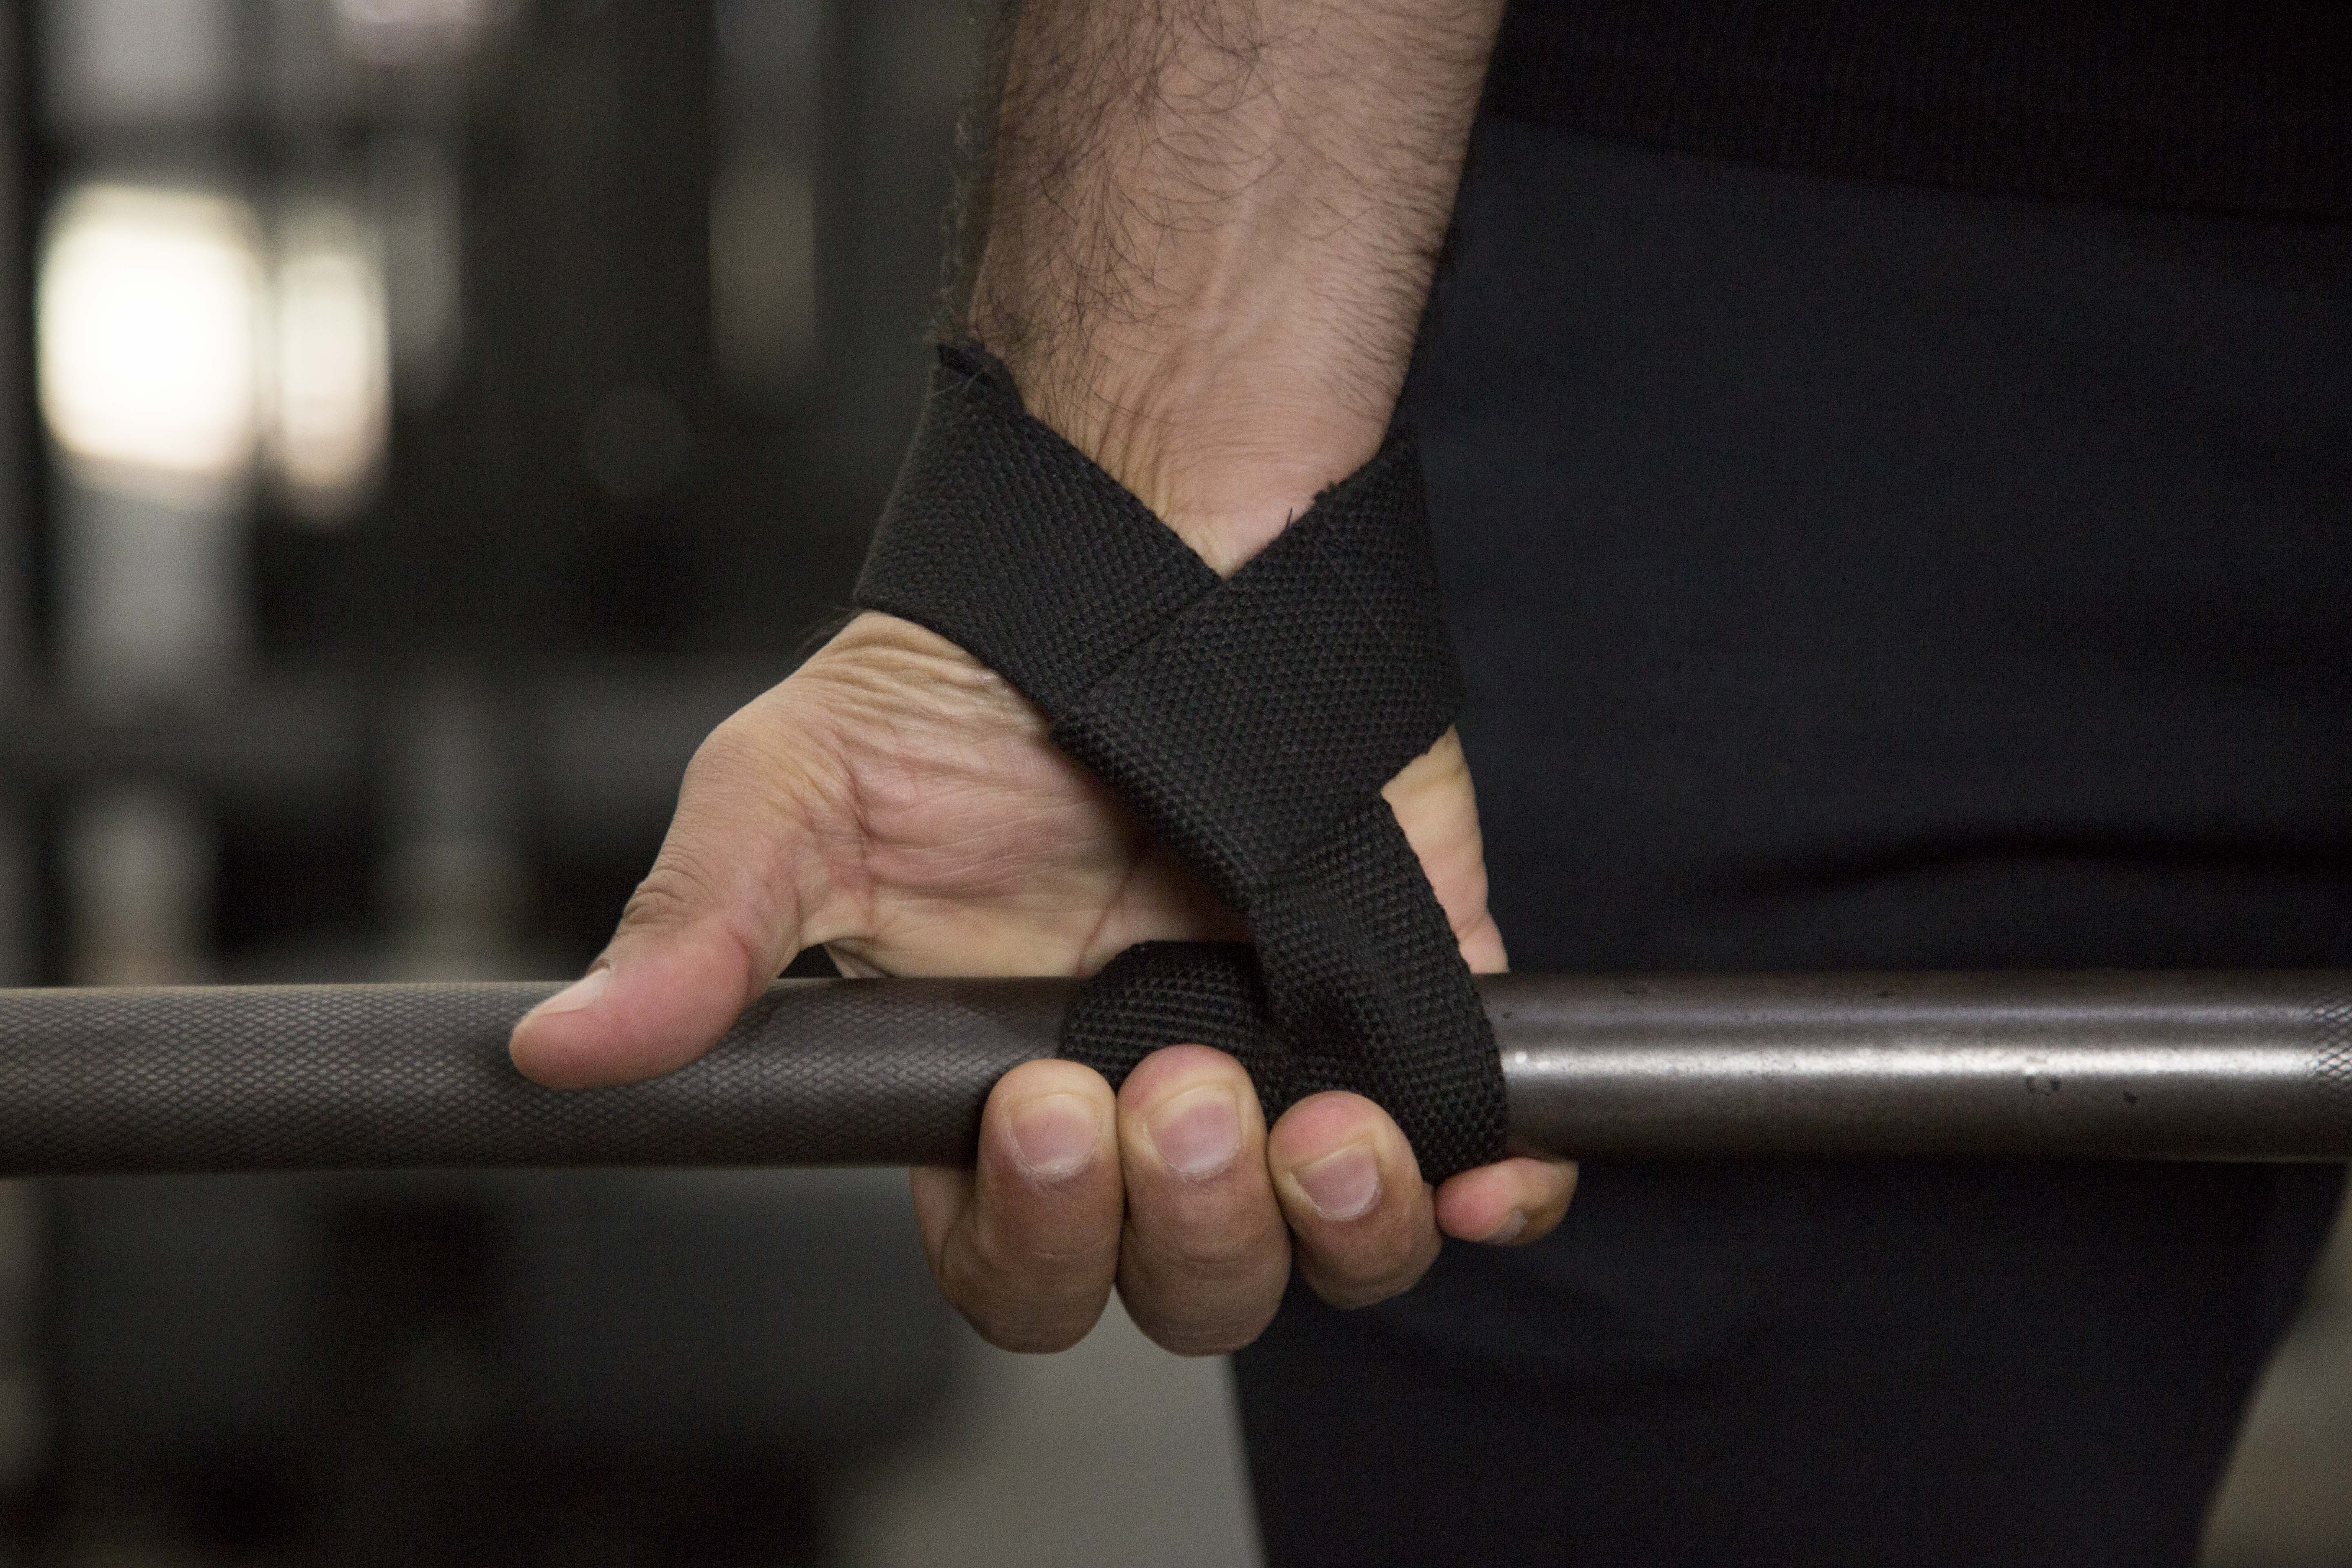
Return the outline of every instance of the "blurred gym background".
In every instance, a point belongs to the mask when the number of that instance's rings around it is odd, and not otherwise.
[[[917,406],[957,110],[975,63],[963,0],[9,0],[0,54],[0,984],[560,976],[588,960],[656,847],[684,760],[713,722],[786,671],[840,605]],[[1160,1356],[1117,1317],[1069,1356],[1023,1360],[986,1351],[932,1299],[895,1173],[131,1180],[0,1185],[0,1564],[1222,1564],[1254,1561],[1223,1367]],[[2341,1245],[2250,1426],[2208,1553],[2216,1568],[2352,1566],[2352,1248]]]
[[[0,984],[565,975],[591,957],[658,841],[682,765],[703,731],[788,669],[846,591],[920,395],[955,115],[973,67],[968,15],[939,0],[45,0],[6,6],[0,68]],[[1161,1358],[1120,1322],[1055,1363],[987,1352],[933,1298],[895,1172],[89,1182],[0,1189],[0,1562],[115,1568],[215,1563],[782,1564],[1233,1563],[1251,1557],[1222,1368]]]

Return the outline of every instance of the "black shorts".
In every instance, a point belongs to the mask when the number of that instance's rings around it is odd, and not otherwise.
[[[1462,725],[1479,788],[1497,918],[1520,969],[2318,965],[2352,957],[2352,224],[2137,211],[1827,179],[1493,122],[1481,128],[1450,271],[1412,389],[1471,700]],[[1275,1564],[2188,1563],[2246,1394],[2286,1321],[2341,1188],[2333,1167],[1826,1163],[1588,1164],[1571,1215],[1550,1240],[1515,1253],[1450,1246],[1427,1282],[1391,1304],[1339,1315],[1298,1291],[1238,1372],[1261,1523]]]

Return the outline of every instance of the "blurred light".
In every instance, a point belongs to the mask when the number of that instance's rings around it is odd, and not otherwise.
[[[262,329],[264,282],[250,211],[241,203],[203,194],[94,184],[65,198],[52,222],[37,284],[37,321],[39,395],[48,429],[88,482],[104,488],[183,499],[230,487],[249,470],[257,438],[257,346]]]
[[[755,393],[788,390],[806,374],[816,345],[816,268],[814,184],[805,163],[773,154],[743,159],[720,173],[714,185],[711,218],[712,314],[715,356],[732,382]]]
[[[350,219],[318,212],[289,226],[278,267],[275,295],[272,458],[292,510],[315,522],[331,523],[345,521],[367,500],[379,475],[387,438],[390,368],[384,288],[374,257]]]
[[[43,98],[56,120],[74,128],[199,123],[227,119],[234,106],[236,20],[229,0],[48,0],[43,10],[43,36],[47,41]]]
[[[682,475],[691,452],[692,432],[684,413],[668,395],[646,386],[624,386],[608,393],[590,413],[583,430],[583,458],[592,474],[609,493],[624,501],[647,499],[666,489]]]
[[[473,48],[482,30],[512,9],[510,0],[332,0],[341,47],[353,58],[372,65],[394,66],[435,63],[460,58]]]
[[[423,137],[381,138],[371,151],[371,203],[382,248],[394,395],[407,406],[427,406],[439,397],[456,371],[461,345],[461,206],[459,184],[449,151]]]

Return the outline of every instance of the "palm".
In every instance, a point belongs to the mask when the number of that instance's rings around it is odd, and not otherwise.
[[[772,748],[817,752],[823,765],[793,769],[803,798],[793,816],[817,847],[828,895],[812,925],[854,969],[893,973],[1085,973],[1138,940],[1236,938],[1239,924],[1090,774],[1050,745],[1043,718],[1002,679],[940,638],[887,616],[865,616],[735,721],[754,760]],[[1500,946],[1484,912],[1485,881],[1468,775],[1450,738],[1388,791],[1475,965],[1500,967]]]

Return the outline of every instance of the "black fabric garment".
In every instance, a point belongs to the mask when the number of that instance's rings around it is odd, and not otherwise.
[[[1412,393],[1469,699],[1461,722],[1480,795],[1496,914],[1520,969],[2314,965],[2352,953],[2352,224],[2229,220],[1869,184],[1630,147],[1505,121],[1481,128],[1458,245]],[[1275,1565],[2187,1564],[2246,1393],[2289,1314],[2341,1184],[2333,1168],[1822,1163],[1591,1164],[1561,1230],[1517,1253],[1453,1245],[1414,1292],[1360,1314],[1333,1313],[1299,1291],[1236,1366],[1263,1531]]]
[[[1494,111],[1564,129],[1694,152],[1877,179],[2231,211],[2352,215],[2352,8],[2328,0],[1513,0],[1496,51],[1487,100]]]

